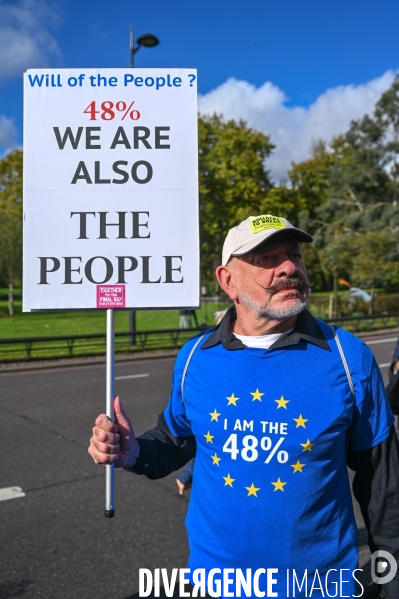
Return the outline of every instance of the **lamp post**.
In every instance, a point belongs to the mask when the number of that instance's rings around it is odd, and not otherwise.
[[[149,33],[141,35],[137,40],[137,45],[138,46],[134,47],[134,24],[132,19],[130,27],[130,67],[134,69],[134,56],[139,49],[143,46],[148,48],[157,46],[160,43],[158,38],[152,34]],[[135,345],[136,341],[135,332],[136,334],[136,314],[135,310],[129,310],[129,345]]]
[[[138,45],[134,49],[134,26],[133,21],[131,21],[130,34],[130,67],[133,68],[134,66],[134,56],[136,53],[142,46],[147,47],[152,47],[156,46],[160,43],[157,37],[152,34],[147,33],[140,36],[137,40]]]

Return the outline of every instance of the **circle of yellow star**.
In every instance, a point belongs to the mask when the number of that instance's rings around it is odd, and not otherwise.
[[[265,394],[260,392],[259,391],[258,387],[255,392],[250,392],[250,393],[253,397],[252,401],[253,401],[257,400],[262,401],[261,397]]]
[[[213,461],[213,465],[215,465],[215,464],[219,466],[219,462],[221,461],[221,458],[217,456],[216,452],[213,456],[211,456]]]
[[[211,421],[212,421],[216,420],[214,421],[218,422],[218,417],[222,414],[218,413],[217,414],[216,407],[213,413],[209,413],[211,417]]]
[[[210,434],[209,430],[208,433],[203,436],[206,438],[206,442],[209,443],[207,442],[213,443],[212,439],[215,437],[211,435]]]
[[[289,403],[290,400],[285,400],[283,396],[283,394],[280,399],[274,401],[276,402],[278,406],[277,409],[281,408],[282,407],[285,409],[287,409],[286,404]]]
[[[309,438],[305,444],[299,444],[304,448],[303,451],[311,451],[314,444],[311,443]]]
[[[233,394],[229,397],[227,397],[228,403],[227,405],[232,405],[236,406],[236,402],[240,399],[239,398],[234,396],[234,393],[231,393]]]
[[[261,490],[259,489],[261,488],[257,488],[254,486],[254,482],[253,484],[252,482],[251,487],[245,487],[245,488],[248,492],[248,496],[253,495],[256,497],[257,497],[257,491]]]
[[[284,488],[283,487],[288,483],[284,482],[282,482],[279,477],[278,480],[275,482],[271,482],[271,484],[273,484],[275,488],[274,487],[274,491],[280,490],[284,492]]]
[[[296,428],[301,427],[306,428],[305,425],[305,424],[308,420],[309,419],[304,419],[301,414],[300,414],[299,418],[293,418],[293,419],[296,423]]]
[[[300,462],[298,459],[296,464],[293,464],[290,466],[294,468],[293,473],[298,472],[303,472],[302,468],[306,465],[301,463]]]
[[[234,479],[230,477],[230,474],[229,474],[225,477],[222,478],[225,480],[225,485],[223,486],[229,486],[233,488],[233,484],[232,483],[237,479]]]

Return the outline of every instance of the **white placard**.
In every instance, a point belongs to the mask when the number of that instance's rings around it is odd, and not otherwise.
[[[23,311],[47,309],[80,309],[102,307],[155,308],[176,307],[198,307],[199,298],[198,152],[197,143],[197,100],[196,71],[185,69],[34,69],[24,75],[24,252]]]

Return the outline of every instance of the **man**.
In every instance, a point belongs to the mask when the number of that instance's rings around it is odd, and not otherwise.
[[[339,329],[337,342],[329,325],[315,319],[306,309],[309,287],[300,244],[313,241],[309,234],[291,225],[285,218],[264,215],[247,219],[230,231],[224,243],[222,263],[216,270],[217,281],[234,303],[218,326],[186,343],[176,360],[171,398],[155,429],[136,438],[118,397],[115,401],[115,424],[104,415],[98,416],[88,452],[98,464],[110,463],[153,479],[165,476],[196,456],[192,490],[186,523],[190,548],[189,570],[231,569],[261,573],[253,584],[252,595],[314,597],[356,595],[357,537],[346,464],[347,458],[356,473],[353,487],[368,528],[372,548],[388,551],[398,560],[399,540],[398,511],[399,507],[398,444],[392,431],[393,417],[386,400],[381,375],[370,350],[350,333]],[[398,577],[385,585],[381,596],[399,597]],[[262,569],[278,569],[272,580]],[[346,358],[342,357],[337,343],[341,344]]]

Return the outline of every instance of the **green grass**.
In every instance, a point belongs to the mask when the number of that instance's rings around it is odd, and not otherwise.
[[[8,316],[7,290],[0,288],[0,339],[40,337],[74,336],[78,338],[74,343],[73,356],[101,354],[105,352],[104,340],[79,340],[80,336],[96,333],[104,334],[106,329],[106,314],[104,310],[94,310],[59,312],[22,313],[22,303],[19,299],[14,302],[14,316]],[[136,331],[151,331],[161,329],[177,329],[179,325],[179,310],[144,310],[136,312]],[[116,351],[125,353],[144,350],[169,349],[181,346],[192,334],[183,332],[179,334],[178,342],[169,335],[157,336],[149,335],[147,339],[148,346],[141,345],[142,337],[137,337],[135,346],[128,346],[128,337],[116,337]],[[30,349],[32,358],[65,357],[69,355],[66,341],[43,343],[35,342]],[[11,345],[0,345],[0,361],[25,360],[27,356],[25,344],[18,343]],[[310,309],[314,315],[325,319],[327,316],[330,293],[313,293],[310,298]],[[203,302],[201,309],[197,310],[197,317],[200,324],[206,323],[211,326],[214,322],[213,312],[227,308],[230,304]],[[129,324],[129,312],[124,310],[115,310],[115,332],[128,332]],[[370,325],[366,322],[358,323],[358,330],[366,331],[375,326],[397,326],[396,319],[389,322],[383,321]],[[396,298],[386,295],[385,301],[390,300],[383,309],[399,306],[399,297],[396,293]],[[339,292],[344,306],[344,292]],[[16,289],[15,294],[20,295],[22,290]],[[378,296],[383,299],[383,293]]]
[[[22,303],[19,299],[14,302],[14,316],[8,316],[7,290],[0,287],[0,339],[45,336],[81,335],[96,333],[104,333],[106,328],[106,316],[104,310],[91,310],[62,312],[22,313]],[[137,331],[175,328],[179,328],[179,317],[178,310],[138,310],[136,314]],[[310,296],[309,308],[316,317],[328,318],[328,309],[329,291],[328,292],[314,293]],[[225,309],[231,304],[203,302],[201,309],[197,311],[197,317],[200,324],[205,323],[212,325],[214,321],[213,312]],[[129,317],[127,310],[115,310],[115,328],[117,332],[127,332],[129,327],[128,321]],[[341,300],[344,306],[344,292],[340,292]],[[21,289],[15,289],[15,295],[21,294]]]
[[[14,316],[10,317],[6,300],[0,299],[0,339],[45,336],[80,335],[95,333],[104,333],[106,329],[106,315],[104,310],[59,312],[22,313],[22,301],[14,301]],[[179,328],[179,315],[177,310],[144,310],[136,312],[136,327],[138,331],[145,330]],[[197,317],[200,324],[206,322],[211,325],[214,323],[213,312],[226,308],[230,304],[203,303],[202,308],[197,311]],[[123,310],[115,310],[115,331],[120,332],[127,332],[129,327],[128,320],[128,312]]]
[[[104,334],[106,330],[106,310],[95,310],[59,312],[22,313],[22,301],[14,301],[14,315],[9,317],[7,302],[3,295],[0,301],[0,339],[22,339],[36,337],[76,336],[73,347],[73,356],[96,355],[104,355],[105,351],[104,339],[88,340],[79,336],[96,333]],[[177,341],[176,334],[142,336],[138,335],[134,346],[129,345],[127,336],[115,338],[115,352],[127,353],[148,350],[167,350],[182,346],[194,333],[181,330]],[[179,327],[179,310],[145,310],[136,312],[136,331],[151,331],[161,329],[175,329]],[[69,357],[69,353],[66,341],[49,341],[43,342],[34,342],[29,348],[31,358],[38,359]],[[0,362],[28,359],[26,344],[20,343],[0,345]],[[203,322],[211,326],[214,322],[213,312],[227,308],[229,304],[204,303],[202,308],[196,312],[200,326]],[[128,332],[128,311],[115,309],[115,332]],[[146,346],[140,345],[145,338]]]

